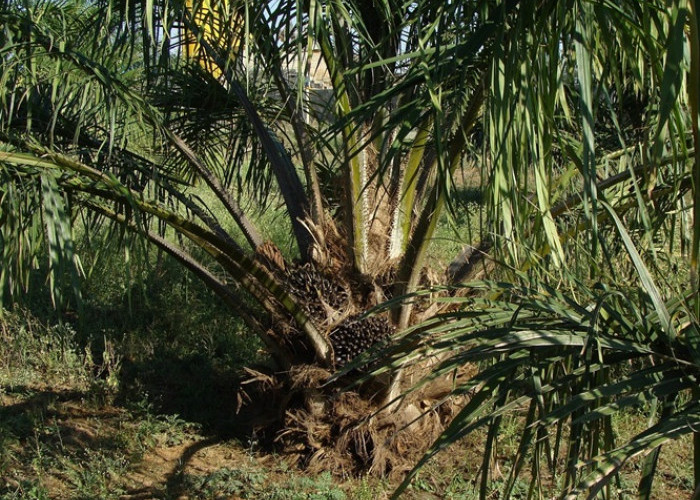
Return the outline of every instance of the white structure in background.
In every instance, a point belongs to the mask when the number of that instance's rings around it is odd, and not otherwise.
[[[321,53],[321,49],[315,46],[310,53],[309,60],[302,60],[301,66],[296,56],[289,59],[287,64],[286,77],[291,86],[298,85],[297,76],[300,68],[305,74],[303,85],[304,109],[305,118],[307,122],[313,119],[322,120],[329,117],[334,112],[332,99],[333,93],[330,74]],[[306,53],[303,58],[306,59]]]

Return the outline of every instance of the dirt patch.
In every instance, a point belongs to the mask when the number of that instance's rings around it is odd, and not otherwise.
[[[238,441],[200,435],[195,426],[176,417],[141,413],[110,404],[96,405],[88,400],[86,393],[41,391],[25,387],[15,392],[0,393],[0,438],[3,450],[0,454],[0,498],[23,498],[45,494],[47,498],[113,498],[134,499],[207,497],[202,491],[204,481],[196,478],[207,478],[224,470],[249,475],[254,471],[265,470],[266,481],[274,481],[276,477],[267,470],[272,459],[279,466],[280,458],[255,453]],[[231,494],[225,498],[237,498]]]
[[[236,442],[220,442],[214,439],[194,439],[182,444],[173,446],[157,447],[145,454],[137,466],[123,478],[126,492],[121,498],[128,499],[159,497],[176,498],[188,498],[188,485],[184,479],[189,476],[206,476],[222,469],[238,469],[244,463],[251,467],[257,465],[257,460],[245,452]]]

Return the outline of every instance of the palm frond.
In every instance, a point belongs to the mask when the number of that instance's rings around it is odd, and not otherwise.
[[[401,341],[413,343],[408,355],[399,342],[390,349],[376,354],[377,358],[389,356],[394,364],[409,363],[418,356],[430,356],[440,360],[423,383],[448,375],[468,363],[479,363],[484,367],[468,383],[455,389],[458,394],[472,394],[469,401],[396,492],[403,491],[420,466],[460,438],[478,429],[496,426],[504,416],[529,405],[536,405],[524,422],[524,435],[538,435],[541,443],[535,448],[535,440],[522,438],[518,456],[529,458],[532,480],[548,478],[558,470],[546,471],[538,464],[554,462],[555,442],[548,429],[568,427],[568,494],[586,493],[592,498],[628,460],[667,441],[692,432],[697,422],[697,400],[688,398],[656,423],[627,442],[608,448],[600,442],[582,446],[592,430],[613,415],[646,407],[652,400],[674,402],[681,394],[690,394],[697,383],[700,372],[692,345],[680,336],[672,339],[666,336],[663,323],[653,311],[653,299],[646,293],[637,294],[638,300],[627,300],[624,292],[613,289],[587,289],[579,282],[576,287],[583,292],[580,300],[560,292],[553,293],[490,283],[488,288],[499,291],[504,302],[454,299],[464,307],[416,328]],[[677,322],[692,318],[684,301],[671,303]],[[492,466],[490,454],[485,453],[485,468]],[[524,474],[516,462],[512,475]]]

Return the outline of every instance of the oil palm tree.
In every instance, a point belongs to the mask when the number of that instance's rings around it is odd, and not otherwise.
[[[337,387],[358,376],[353,362],[336,383],[322,385],[330,374],[373,345],[445,309],[455,301],[413,293],[428,282],[426,254],[442,212],[457,214],[455,172],[467,165],[485,203],[473,218],[480,229],[440,279],[453,285],[490,271],[490,261],[538,278],[555,280],[566,271],[594,280],[609,270],[598,261],[625,253],[606,240],[606,229],[619,211],[647,243],[680,218],[687,222],[694,139],[687,124],[696,98],[683,99],[687,16],[685,5],[656,2],[504,1],[422,2],[251,1],[143,2],[4,2],[1,124],[3,293],[8,298],[22,289],[42,240],[49,254],[55,301],[65,300],[60,282],[68,275],[79,294],[79,269],[71,227],[106,219],[160,248],[204,281],[265,343],[288,387],[299,388],[307,412],[294,423],[331,419],[343,398],[329,399]],[[393,402],[409,382],[399,361],[387,375],[377,373],[357,389],[355,405]],[[284,252],[252,221],[250,206],[267,207],[275,199],[282,205],[295,248]],[[357,459],[378,466],[379,436],[350,426],[342,430],[354,438]],[[316,52],[328,72],[327,93],[308,88]],[[364,314],[391,298],[389,311]],[[389,405],[395,416],[411,404]],[[324,455],[324,446],[309,446],[315,457]],[[695,256],[698,236],[689,236]]]
[[[408,369],[432,356],[434,369],[414,386],[416,390],[470,364],[479,365],[479,372],[464,383],[456,379],[453,397],[464,399],[464,406],[396,492],[397,497],[426,461],[464,436],[483,430],[484,448],[478,491],[482,499],[494,494],[493,471],[499,469],[498,435],[505,426],[516,426],[516,438],[500,488],[501,498],[514,496],[517,482],[523,480],[528,497],[554,494],[563,498],[611,498],[626,491],[619,474],[636,457],[641,457],[637,497],[650,499],[662,446],[675,438],[692,437],[694,476],[691,498],[700,496],[699,376],[697,251],[697,174],[698,18],[695,4],[680,2],[662,6],[649,3],[565,2],[558,5],[536,36],[515,22],[511,38],[499,44],[493,63],[486,110],[490,144],[481,161],[491,169],[490,222],[496,224],[493,253],[502,258],[501,281],[475,281],[449,291],[451,308],[407,330],[388,347],[362,356],[357,362],[382,364],[371,376]],[[648,419],[646,427],[624,440],[618,434],[616,416],[632,414]],[[569,192],[560,189],[571,172],[579,179]],[[542,11],[530,11],[534,23],[547,19]],[[533,209],[544,213],[535,223]],[[544,42],[552,33],[558,44]]]
[[[449,7],[453,22],[476,27],[474,37],[449,24],[442,8],[365,3],[227,2],[157,4],[6,2],[3,7],[2,209],[3,295],[8,300],[20,294],[43,243],[48,251],[54,302],[65,302],[65,277],[78,297],[80,268],[71,232],[76,224],[89,232],[104,219],[155,245],[203,280],[263,340],[288,387],[299,387],[298,378],[316,374],[302,386],[302,400],[310,406],[330,372],[411,321],[412,303],[403,304],[394,313],[364,317],[365,312],[388,298],[415,289],[423,276],[425,250],[448,194],[450,173],[459,166],[469,133],[479,119],[485,95],[482,77],[497,27],[479,5]],[[284,255],[253,222],[246,208],[256,203],[264,209],[273,197],[282,204],[296,248]],[[309,55],[317,49],[329,74],[329,97],[309,99],[305,76],[311,72]],[[365,389],[361,399],[379,401],[399,385],[383,379]],[[451,72],[456,57],[465,64],[463,72]],[[445,77],[442,90],[429,81]],[[415,28],[421,24],[433,25],[426,33]],[[321,419],[333,413],[326,405]],[[321,389],[326,398],[335,388]],[[433,71],[424,65],[438,60]]]

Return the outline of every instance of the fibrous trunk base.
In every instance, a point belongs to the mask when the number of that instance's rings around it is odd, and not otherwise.
[[[400,477],[413,467],[418,459],[435,440],[457,410],[458,402],[434,406],[446,395],[446,388],[433,386],[431,394],[414,392],[389,410],[381,408],[381,397],[366,386],[356,391],[343,391],[322,385],[326,375],[331,375],[317,368],[296,369],[292,375],[292,387],[296,394],[283,417],[282,429],[276,440],[287,456],[295,457],[303,466],[312,472],[328,471],[340,475],[363,475],[368,474],[384,477]]]

